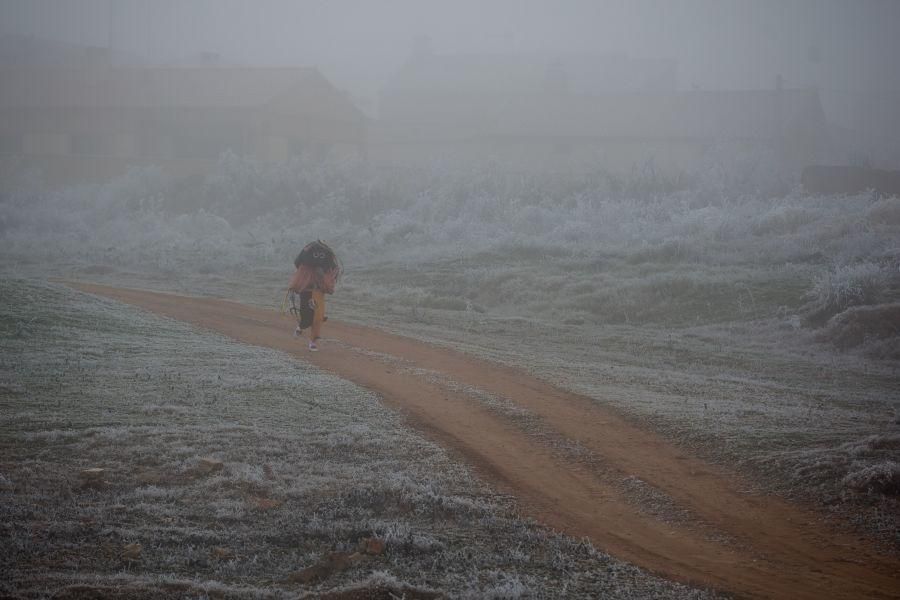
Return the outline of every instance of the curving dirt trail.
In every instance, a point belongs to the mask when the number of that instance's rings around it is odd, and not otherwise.
[[[844,598],[900,598],[900,561],[876,554],[856,538],[830,530],[815,513],[770,496],[752,494],[738,477],[693,457],[654,434],[637,427],[594,400],[555,388],[528,374],[447,349],[360,326],[329,322],[321,353],[308,353],[302,340],[291,338],[292,321],[276,312],[227,301],[77,283],[71,286],[223,333],[242,342],[283,350],[380,394],[386,403],[402,411],[413,425],[460,455],[494,486],[516,496],[524,513],[573,536],[590,538],[596,546],[624,560],[675,580],[729,592],[741,597],[799,599]]]

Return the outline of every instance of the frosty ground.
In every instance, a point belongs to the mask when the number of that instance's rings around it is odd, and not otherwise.
[[[297,593],[362,587],[427,596],[428,591],[459,597],[705,597],[709,595],[663,581],[597,552],[587,542],[563,537],[516,517],[512,500],[494,495],[440,449],[411,431],[372,394],[277,353],[247,346],[58,286],[6,279],[3,285],[2,442],[3,592],[16,595],[78,597],[100,592],[122,596],[296,597]],[[353,555],[361,539],[374,538],[385,541],[384,553],[365,554],[348,569],[308,579],[301,572],[334,552]],[[105,468],[101,483],[81,478],[82,469]],[[221,461],[221,468],[203,469],[203,457]],[[137,557],[128,553],[132,543],[142,547]]]
[[[387,555],[327,583],[340,586],[377,569],[415,585],[430,585],[454,595],[489,594],[493,589],[537,596],[592,595],[608,584],[626,597],[676,593],[641,575],[624,588],[608,560],[514,519],[507,500],[493,498],[436,449],[407,431],[369,395],[272,354],[243,348],[168,322],[164,337],[156,320],[37,281],[54,276],[225,297],[276,308],[294,254],[302,241],[324,236],[343,256],[348,273],[333,303],[333,317],[380,327],[525,368],[556,384],[594,397],[714,461],[749,474],[759,486],[815,505],[858,528],[887,550],[898,548],[900,325],[900,199],[874,196],[813,197],[769,181],[713,169],[686,183],[640,172],[625,180],[601,175],[539,179],[490,171],[459,173],[438,168],[418,174],[364,170],[352,165],[293,165],[278,171],[227,155],[206,181],[192,188],[174,184],[153,170],[137,171],[109,184],[51,192],[25,177],[0,203],[0,241],[4,264],[4,389],[4,494],[39,494],[52,511],[67,505],[39,486],[23,489],[18,469],[48,469],[68,477],[104,457],[118,474],[109,488],[129,497],[108,506],[153,505],[159,520],[149,527],[150,516],[121,521],[159,533],[160,540],[145,539],[143,566],[153,565],[153,543],[195,547],[166,554],[181,565],[202,554],[206,567],[159,568],[144,578],[106,547],[110,564],[90,563],[89,576],[118,574],[138,586],[154,586],[165,571],[212,573],[195,580],[267,590],[284,576],[331,550],[349,549],[362,536],[389,535],[391,518],[445,545],[430,558],[450,575],[428,575],[411,551]],[[228,546],[226,532],[202,547],[185,531],[164,533],[186,504],[201,512],[200,523],[224,510],[282,524],[291,489],[325,461],[343,487],[332,496],[340,499],[371,488],[374,497],[416,495],[414,504],[430,504],[401,485],[439,486],[435,497],[476,499],[501,527],[479,534],[484,517],[461,510],[443,538],[402,507],[364,504],[365,518],[332,537],[299,534],[310,543],[252,569],[244,560],[220,577],[207,546]],[[200,457],[218,450],[227,466],[221,474],[173,484],[140,482],[130,462],[184,479]],[[296,410],[281,398],[296,397],[300,374],[312,381],[310,396],[321,393],[315,422],[265,416]],[[289,454],[276,454],[271,440],[285,420],[320,433],[317,460],[299,461],[314,435],[287,434]],[[561,566],[536,550],[522,551],[529,561],[512,567],[483,557],[514,554],[527,537],[534,548],[557,548],[582,566]],[[169,423],[173,447],[156,450],[160,464],[139,464],[139,458]],[[366,452],[329,452],[328,435],[347,435]],[[443,466],[431,469],[404,459],[415,446]],[[104,427],[127,427],[132,444],[109,441]],[[502,549],[465,555],[463,548],[502,539]],[[190,369],[164,349],[192,347]],[[254,497],[284,501],[278,511],[257,510]],[[215,397],[226,403],[203,433]],[[321,498],[290,513],[315,515]],[[75,333],[70,329],[82,313],[96,315]],[[166,394],[177,386],[189,401],[171,402]],[[231,442],[255,437],[260,445],[247,450]],[[117,310],[120,331],[102,332]],[[31,342],[31,362],[12,358]],[[58,567],[60,581],[73,582],[71,567]],[[99,492],[75,490],[69,498],[97,498]],[[292,375],[271,382],[276,363]],[[80,398],[68,412],[55,398]],[[114,343],[131,351],[96,355]],[[74,537],[48,529],[61,546]],[[347,405],[340,419],[322,407]],[[228,352],[252,354],[253,359],[229,360]],[[228,429],[229,418],[250,430]],[[80,516],[58,521],[74,528]],[[118,535],[116,545],[139,537]]]

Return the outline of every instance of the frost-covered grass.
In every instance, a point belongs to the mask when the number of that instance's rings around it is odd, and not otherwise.
[[[49,190],[27,180],[4,182],[0,213],[0,250],[8,267],[55,266],[56,271],[94,269],[215,277],[265,269],[284,269],[303,241],[324,236],[339,249],[352,274],[345,289],[359,298],[427,308],[487,310],[531,316],[551,310],[565,319],[602,323],[696,324],[792,315],[819,326],[846,307],[898,300],[900,293],[900,199],[871,196],[817,197],[795,191],[773,197],[739,176],[724,177],[715,168],[693,176],[690,184],[626,185],[603,173],[561,176],[504,173],[490,168],[461,171],[439,168],[412,170],[377,168],[356,164],[307,164],[263,165],[226,154],[206,179],[176,184],[154,169],[136,170],[108,184]]]
[[[0,593],[26,597],[205,597],[284,598],[333,590],[350,595],[359,587],[402,593],[434,591],[458,598],[701,598],[709,594],[666,582],[602,554],[585,542],[557,535],[516,516],[511,499],[493,494],[439,448],[413,432],[373,394],[277,352],[242,345],[219,336],[51,284],[6,278],[0,281],[0,567]],[[374,536],[386,541],[386,550],[307,585],[290,578],[331,552],[353,552],[361,538]],[[97,467],[106,470],[98,482],[81,478],[81,470]],[[128,555],[129,544],[141,544],[138,557]],[[222,462],[219,468],[203,466],[206,458]]]
[[[810,321],[822,323],[854,306],[868,306],[886,303],[891,295],[890,283],[895,276],[893,265],[870,262],[861,262],[855,264],[838,266],[819,277],[810,293],[812,314],[810,316]]]
[[[810,196],[783,184],[763,184],[767,168],[742,173],[714,167],[677,182],[640,174],[624,181],[601,173],[559,176],[504,173],[491,168],[462,171],[439,167],[421,170],[376,169],[356,164],[294,164],[266,166],[227,155],[206,179],[179,185],[152,170],[136,171],[109,184],[49,191],[29,182],[8,182],[0,207],[0,252],[5,273],[32,277],[52,275],[231,298],[277,307],[295,253],[305,241],[322,236],[338,249],[348,270],[331,305],[337,317],[382,326],[531,370],[552,381],[605,402],[710,457],[744,468],[778,491],[833,506],[856,517],[877,501],[896,508],[896,495],[863,491],[842,461],[815,487],[797,474],[836,447],[897,432],[900,393],[900,199],[865,194],[849,197]],[[896,449],[881,457],[866,457],[858,469],[886,474],[899,459]],[[872,528],[896,541],[898,518],[888,528],[879,515]]]

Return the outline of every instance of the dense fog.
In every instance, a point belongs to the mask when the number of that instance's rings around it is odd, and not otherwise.
[[[850,307],[895,305],[900,217],[894,170],[900,168],[900,75],[893,62],[900,53],[900,4],[833,0],[477,2],[229,2],[35,1],[0,5],[0,113],[2,124],[0,247],[7,265],[218,275],[283,267],[302,241],[321,236],[339,247],[356,293],[417,306],[539,315],[550,305],[575,321],[693,323],[765,318],[818,327]],[[814,164],[854,169],[850,174],[801,175]],[[450,261],[457,266],[451,278],[427,277]],[[877,357],[895,352],[878,341]]]
[[[900,23],[900,8],[892,1],[796,0],[690,0],[682,2],[603,0],[509,0],[444,2],[435,0],[387,0],[383,2],[266,0],[250,3],[233,0],[160,0],[156,2],[91,0],[4,0],[0,31],[95,46],[113,45],[117,50],[155,63],[173,62],[210,51],[239,63],[257,65],[315,65],[341,86],[358,93],[375,93],[408,55],[415,36],[429,36],[438,53],[564,54],[569,53],[622,54],[678,60],[680,85],[717,89],[747,89],[769,87],[779,72],[791,86],[814,86],[837,91],[898,89],[900,79],[893,62],[900,49],[895,33]]]
[[[679,89],[771,89],[780,75],[786,88],[818,88],[831,120],[852,127],[864,102],[855,94],[900,90],[900,75],[894,61],[900,53],[900,6],[889,0],[689,0],[684,2],[604,0],[508,0],[443,2],[436,0],[389,0],[382,2],[301,0],[266,0],[250,3],[233,0],[160,0],[156,2],[92,0],[5,0],[0,7],[0,32],[86,46],[113,48],[116,63],[182,64],[215,58],[225,63],[258,66],[315,66],[339,87],[348,91],[368,115],[377,116],[379,95],[408,57],[417,38],[428,38],[435,53],[442,55],[529,55],[536,63],[567,55],[622,56],[676,61]]]

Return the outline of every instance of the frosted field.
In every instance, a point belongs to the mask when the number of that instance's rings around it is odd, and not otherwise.
[[[130,597],[289,597],[328,590],[349,591],[362,586],[420,598],[435,590],[459,598],[582,597],[639,598],[705,598],[711,595],[671,584],[605,556],[585,542],[563,537],[516,517],[510,499],[494,495],[440,449],[409,430],[369,392],[318,371],[281,353],[251,347],[56,285],[4,279],[0,312],[0,498],[0,569],[5,573],[0,592],[35,597],[87,597],[98,590]],[[353,554],[360,540],[373,536],[386,542],[386,549],[312,583],[300,583],[298,574],[332,552]],[[102,484],[83,480],[79,472],[92,467],[106,468]],[[221,469],[203,469],[202,457],[222,461]],[[127,553],[131,544],[141,544],[137,559]]]
[[[303,242],[322,236],[338,250],[348,271],[332,304],[332,315],[451,346],[534,371],[549,380],[610,404],[709,458],[745,472],[760,486],[816,504],[847,518],[887,547],[900,548],[900,199],[864,194],[852,197],[810,197],[759,161],[714,166],[686,178],[668,179],[646,168],[620,179],[604,175],[539,177],[491,170],[457,172],[437,166],[429,171],[373,171],[353,164],[263,166],[226,155],[208,179],[176,186],[152,170],[136,171],[110,184],[49,192],[22,173],[0,204],[0,252],[6,277],[41,278],[53,276],[233,298],[276,309],[294,257]]]
[[[21,172],[7,187],[0,209],[0,246],[6,266],[28,272],[101,274],[111,269],[159,275],[168,280],[245,276],[270,269],[281,275],[303,241],[323,236],[337,246],[349,268],[344,292],[356,298],[412,307],[517,315],[570,324],[627,324],[674,327],[768,320],[797,329],[806,324],[820,327],[848,308],[880,306],[895,316],[900,291],[900,198],[810,197],[767,181],[760,165],[740,165],[740,176],[715,165],[686,182],[639,171],[625,180],[600,174],[541,177],[484,170],[459,172],[437,168],[426,171],[375,170],[352,164],[263,166],[226,154],[206,180],[174,185],[153,169],[135,171],[108,184],[48,192]],[[857,314],[825,335],[852,351],[877,359],[900,359],[896,331],[867,326],[867,316]],[[840,326],[862,328],[861,336],[841,335]]]

